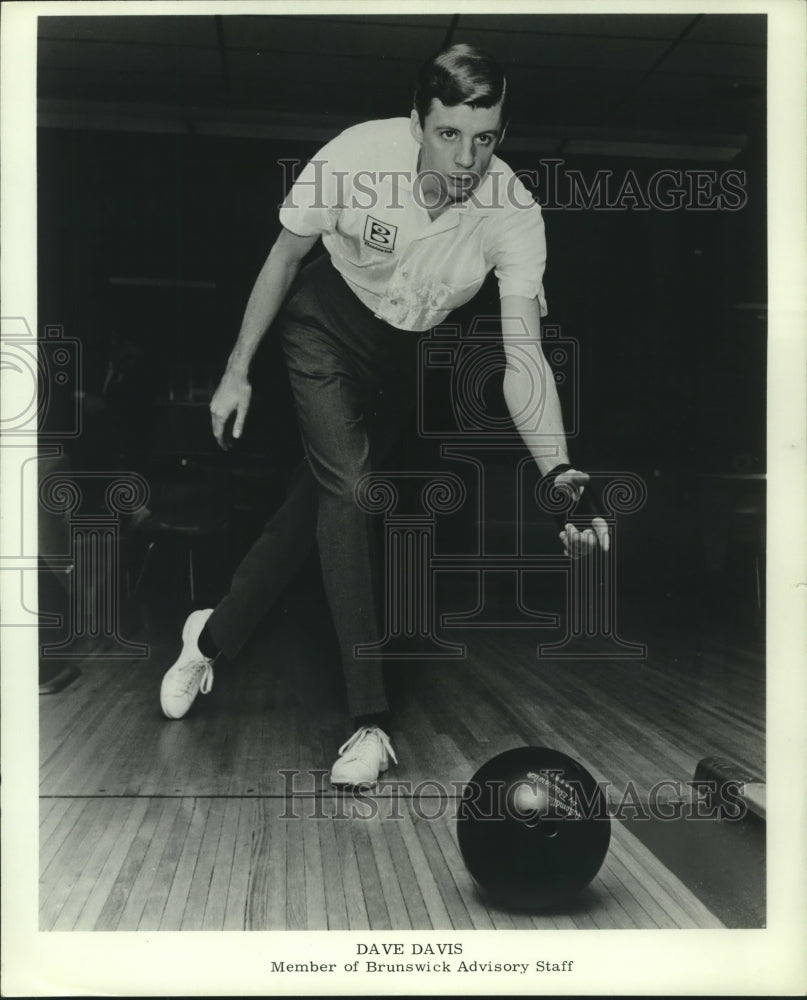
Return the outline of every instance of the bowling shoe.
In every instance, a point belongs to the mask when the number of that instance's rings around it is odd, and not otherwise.
[[[340,786],[348,786],[375,785],[381,772],[386,771],[389,766],[390,757],[397,765],[397,759],[388,736],[383,730],[376,726],[363,726],[340,748],[337,760],[331,769],[331,783]]]
[[[163,713],[170,719],[180,719],[187,713],[196,697],[199,693],[208,694],[213,684],[213,673],[212,660],[204,656],[200,651],[197,644],[199,636],[213,609],[194,611],[186,620],[182,633],[182,649],[179,657],[163,677],[160,693],[160,702]]]

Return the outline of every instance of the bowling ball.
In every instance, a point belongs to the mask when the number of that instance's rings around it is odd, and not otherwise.
[[[460,850],[468,871],[483,890],[495,900],[513,909],[537,910],[561,907],[587,886],[600,870],[610,843],[610,824],[605,797],[594,778],[581,764],[559,751],[543,747],[522,747],[502,752],[480,767],[463,790],[457,817],[457,833]]]

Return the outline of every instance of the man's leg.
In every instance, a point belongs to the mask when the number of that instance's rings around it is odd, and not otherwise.
[[[302,437],[310,468],[318,486],[317,537],[325,589],[339,643],[349,712],[357,729],[330,775],[336,784],[372,783],[394,755],[386,733],[376,727],[389,712],[380,657],[358,657],[357,646],[377,642],[381,636],[375,522],[356,502],[356,487],[395,438],[415,399],[417,335],[394,329],[375,318],[348,289],[340,275],[329,266],[319,272],[315,293],[283,328],[283,343]]]
[[[303,460],[294,471],[284,503],[273,515],[235,571],[228,594],[216,606],[205,627],[214,649],[223,652],[230,660],[236,656],[264,616],[303,564],[314,546],[317,517],[317,486],[307,462]]]
[[[221,651],[231,659],[238,653],[262,618],[301,566],[314,544],[317,506],[317,487],[307,463],[303,460],[295,471],[284,503],[270,520],[235,572],[229,592],[214,609],[194,611],[186,621],[182,634],[182,647],[179,657],[165,675],[161,684],[160,699],[163,712],[168,718],[178,719],[184,716],[199,693],[208,693],[213,683],[213,661]]]
[[[318,486],[317,537],[324,585],[339,643],[349,712],[356,732],[342,747],[330,774],[333,785],[374,784],[391,759],[397,761],[387,733],[389,709],[385,692],[381,658],[357,656],[358,645],[375,642],[381,637],[374,523],[356,501],[356,485],[371,469],[371,448],[366,409],[368,402],[356,377],[334,364],[335,374],[314,376],[294,367],[293,348],[286,337],[291,379],[305,448]],[[305,351],[312,349],[312,337],[306,338]]]
[[[361,388],[339,359],[327,357],[331,348],[323,342],[315,346],[316,333],[288,330],[284,339],[289,356],[291,383],[309,464],[316,481],[318,495],[316,533],[325,590],[339,643],[349,712],[353,719],[388,711],[383,685],[381,660],[356,657],[355,647],[376,640],[379,636],[378,602],[375,587],[375,556],[372,525],[366,513],[357,506],[354,493],[357,482],[371,470],[370,443]],[[294,341],[304,337],[306,354],[316,350],[319,365],[336,369],[333,374],[301,372],[299,356],[295,355]]]

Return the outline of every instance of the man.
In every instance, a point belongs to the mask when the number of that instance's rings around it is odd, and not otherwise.
[[[229,594],[213,609],[191,613],[184,627],[182,652],[161,683],[161,705],[168,718],[182,718],[199,692],[211,690],[214,658],[220,651],[233,658],[301,562],[316,532],[324,583],[339,642],[354,735],[342,747],[330,775],[334,785],[372,784],[395,757],[388,734],[388,712],[380,661],[355,657],[355,646],[379,639],[379,619],[369,521],[355,501],[355,486],[389,445],[415,401],[417,338],[474,296],[492,268],[499,281],[503,341],[508,363],[503,392],[512,418],[541,471],[579,496],[589,476],[569,466],[560,406],[552,377],[541,378],[546,365],[540,346],[540,318],[547,313],[542,285],[546,252],[541,211],[512,172],[494,153],[506,129],[506,83],[501,69],[484,51],[456,44],[429,60],[420,71],[411,118],[368,122],[349,129],[327,144],[301,174],[279,211],[283,228],[254,284],[235,346],[210,406],[215,437],[223,447],[242,433],[250,402],[249,364],[266,330],[274,323],[282,339],[306,455],[285,501],[235,573]],[[610,542],[605,521],[595,517],[581,531],[569,522],[561,534],[566,553],[576,558]],[[302,261],[321,237],[328,253],[300,271]],[[535,393],[545,384],[545,396],[536,416]]]

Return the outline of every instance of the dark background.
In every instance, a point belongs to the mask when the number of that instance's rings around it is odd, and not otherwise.
[[[765,180],[765,16],[739,15],[382,16],[363,17],[47,17],[39,20],[39,320],[81,340],[84,392],[104,399],[104,376],[112,357],[128,371],[118,398],[102,401],[102,419],[85,412],[85,434],[73,448],[74,465],[104,467],[112,454],[149,477],[159,456],[204,455],[228,468],[282,479],[300,452],[282,362],[270,335],[256,360],[254,406],[244,444],[228,457],[215,457],[205,407],[234,339],[251,285],[279,229],[276,209],[285,192],[281,159],[306,160],[343,127],[370,118],[408,115],[417,65],[446,42],[466,41],[488,49],[505,64],[513,101],[511,130],[499,154],[514,168],[536,169],[550,157],[592,179],[599,168],[613,171],[616,187],[630,168],[643,180],[658,170],[745,170],[747,202],[740,210],[546,210],[549,264],[544,278],[552,323],[579,343],[581,424],[571,457],[580,468],[632,470],[649,483],[647,508],[625,522],[623,586],[657,597],[700,601],[705,594],[730,594],[719,610],[730,619],[761,611],[757,579],[763,552],[763,482],[745,477],[765,472],[766,235]],[[495,280],[458,317],[466,326],[475,313],[497,311]],[[242,547],[259,524],[262,503],[256,500],[254,523],[246,519]],[[567,412],[572,404],[568,386],[560,388]]]

